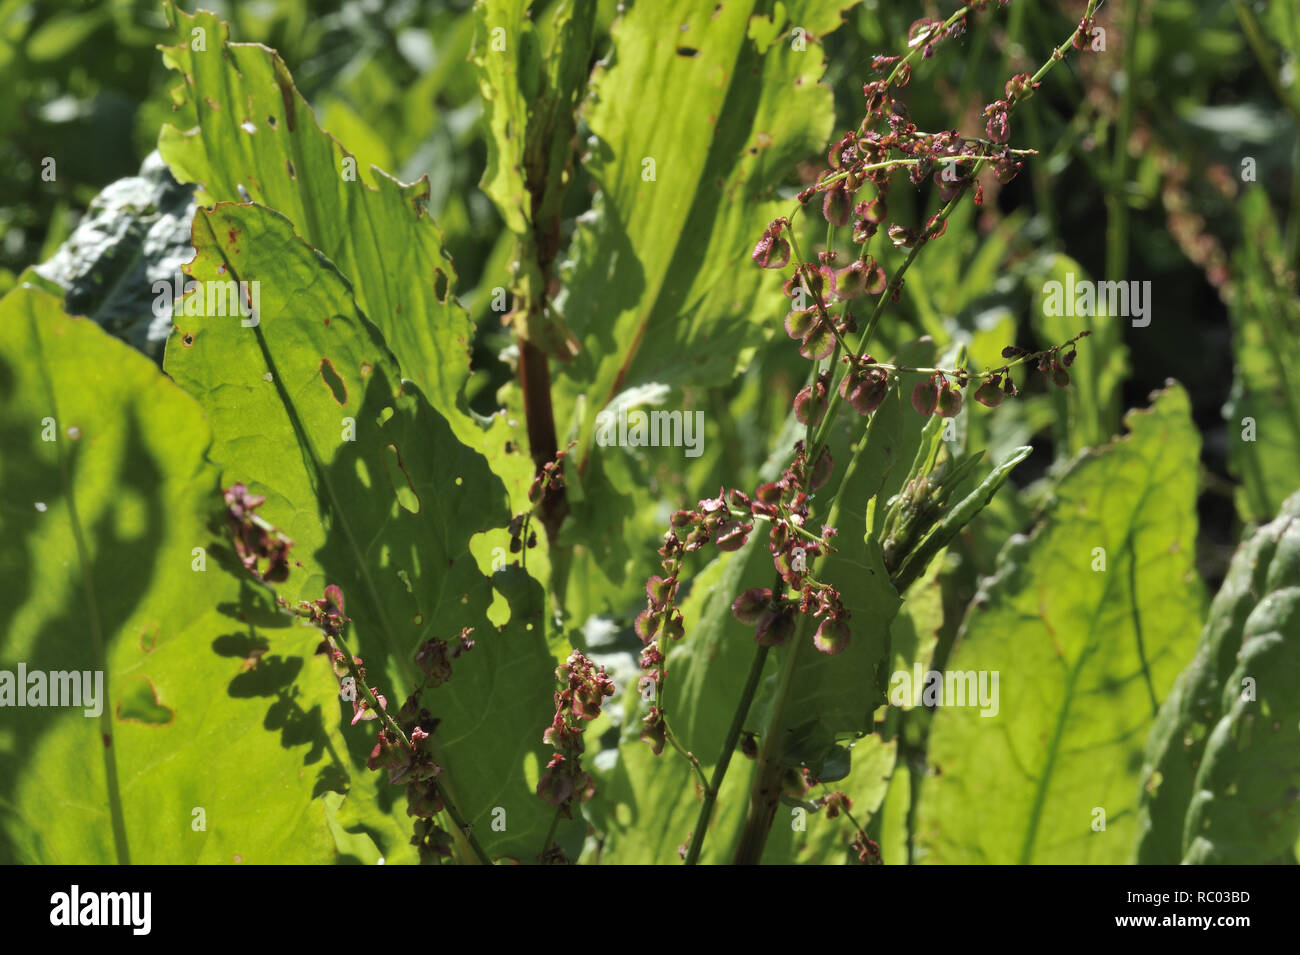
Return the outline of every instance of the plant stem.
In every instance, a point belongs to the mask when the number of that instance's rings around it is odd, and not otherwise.
[[[548,853],[554,844],[554,838],[558,827],[558,823],[561,815],[561,809],[557,807],[550,823],[544,844],[544,848],[538,857],[539,861]]]
[[[772,825],[781,793],[785,767],[780,758],[779,749],[785,711],[799,653],[805,643],[808,618],[801,615],[797,631],[782,664],[781,681],[764,736],[751,795],[749,810],[734,860],[736,864],[759,864]],[[945,223],[970,186],[966,185],[939,211],[937,221],[913,247],[889,284],[879,298],[855,351],[850,352],[852,362],[861,362],[872,334],[887,304],[901,286],[903,277],[922,248],[928,243],[930,234]],[[806,452],[809,461],[815,461],[830,432],[830,428],[841,405],[839,389],[835,386],[823,420]],[[1067,40],[1053,51],[1052,55],[1032,78],[1030,91],[1068,51],[1079,32],[1077,25]],[[914,47],[889,76],[891,82],[901,67],[919,47]],[[1092,17],[1097,5],[1097,0],[1090,0],[1084,17]],[[836,523],[838,500],[832,505],[829,524]],[[970,172],[972,182],[984,161],[978,160]],[[1009,103],[1008,112],[1014,109],[1027,95]],[[949,22],[966,12],[964,8],[950,18]]]
[[[1128,143],[1132,132],[1134,100],[1136,81],[1136,56],[1141,8],[1141,0],[1128,0],[1127,16],[1125,21],[1124,62],[1125,83],[1115,130],[1114,150],[1106,201],[1108,213],[1105,273],[1108,279],[1116,281],[1124,279],[1127,267],[1129,226],[1127,192],[1129,172]]]
[[[389,731],[399,739],[408,751],[414,752],[413,744],[401,728],[381,705],[363,678],[351,653],[343,641],[341,635],[336,635],[331,638],[341,654],[358,690]],[[434,788],[448,815],[465,839],[478,862],[484,865],[492,865],[491,861],[473,833],[471,828],[460,814],[447,794],[440,781],[434,780]]]
[[[692,766],[706,794],[710,789],[710,784],[697,757],[683,746],[665,720],[665,736],[674,747]]]
[[[718,794],[758,686],[770,648],[760,645],[756,649],[741,697],[736,708],[710,782],[705,788],[705,797],[698,816],[685,864],[692,865],[697,863]]]

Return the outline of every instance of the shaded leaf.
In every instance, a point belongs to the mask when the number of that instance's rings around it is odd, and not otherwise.
[[[918,805],[917,844],[926,861],[950,863],[1117,862],[1127,859],[1133,838],[1142,746],[1159,706],[1191,648],[1192,634],[1199,624],[1202,595],[1194,568],[1196,469],[1199,439],[1191,421],[1186,393],[1172,383],[1147,410],[1128,415],[1129,435],[1084,456],[1062,477],[1047,517],[1029,538],[1015,538],[1002,552],[999,574],[984,583],[964,622],[946,669],[947,673],[999,676],[996,713],[986,717],[979,706],[944,705],[935,712],[929,740],[930,771]],[[1105,812],[1105,830],[1093,831],[1097,809]]]

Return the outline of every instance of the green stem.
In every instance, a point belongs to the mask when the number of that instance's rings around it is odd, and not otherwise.
[[[783,662],[781,680],[768,723],[751,792],[750,806],[735,857],[736,864],[759,864],[771,828],[779,801],[785,768],[778,756],[785,710],[799,653],[804,644],[808,620],[806,616],[800,618],[796,634]],[[860,339],[858,349],[850,354],[854,361],[861,361],[872,334],[887,304],[900,286],[904,275],[928,240],[923,237],[913,247],[888,286],[880,296]],[[808,461],[814,461],[825,442],[841,402],[838,387],[832,390],[831,402],[811,444],[807,449]],[[1057,48],[1031,80],[1036,84],[1065,56],[1079,31],[1077,26],[1068,39]],[[938,226],[946,222],[966,192],[964,187],[940,210]],[[1096,8],[1097,0],[1090,0],[1084,17],[1091,17]],[[838,501],[832,506],[829,524],[835,524]],[[889,76],[891,81],[903,63],[910,57],[910,52]],[[982,161],[976,163],[971,172],[972,181],[982,165]],[[1026,98],[1027,94],[1009,104],[1009,111]],[[952,17],[964,14],[965,7]]]
[[[714,771],[711,782],[706,787],[704,800],[700,809],[685,863],[691,865],[697,864],[715,803],[759,683],[770,648],[760,645],[756,650],[742,694],[736,708]]]
[[[665,721],[665,737],[681,755],[690,763],[706,793],[710,790],[710,784],[697,757],[682,745]]]
[[[1120,103],[1115,135],[1114,150],[1106,202],[1108,210],[1107,245],[1105,266],[1107,279],[1116,281],[1123,280],[1127,269],[1129,238],[1129,208],[1127,198],[1129,167],[1128,145],[1132,130],[1136,81],[1136,53],[1139,39],[1141,0],[1129,0],[1125,25],[1124,60],[1125,84]]]
[[[380,703],[366,683],[356,664],[353,656],[343,641],[340,634],[331,638],[341,654],[358,690],[389,731],[399,739],[408,751],[414,752],[414,747],[409,738]],[[481,846],[465,819],[461,816],[439,781],[433,780],[433,787],[445,810],[465,839],[478,862],[485,865],[492,865],[491,860]]]

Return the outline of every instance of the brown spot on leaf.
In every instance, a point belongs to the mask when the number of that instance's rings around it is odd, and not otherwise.
[[[294,113],[293,90],[290,82],[287,77],[281,76],[277,76],[277,81],[281,91],[287,125],[290,133],[294,132],[295,128]]]
[[[322,358],[320,366],[320,373],[323,380],[329,388],[335,401],[341,406],[345,405],[347,400],[347,391],[345,383],[336,371],[328,358]]]

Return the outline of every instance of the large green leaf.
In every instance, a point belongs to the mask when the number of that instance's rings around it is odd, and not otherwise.
[[[779,303],[779,276],[756,269],[748,256],[769,220],[791,211],[794,201],[774,198],[774,191],[797,162],[826,147],[834,116],[831,93],[817,82],[825,67],[818,39],[835,29],[851,0],[826,4],[803,0],[777,5],[776,21],[758,11],[768,5],[749,0],[706,5],[690,0],[670,0],[657,4],[635,4],[614,27],[612,63],[596,72],[584,115],[591,132],[586,167],[601,189],[590,215],[584,217],[572,246],[565,291],[557,304],[583,348],[557,384],[569,406],[585,394],[585,410],[577,430],[585,461],[596,414],[624,389],[644,383],[723,382],[735,372],[738,353],[779,325],[779,313],[764,314],[760,301]]]
[[[296,541],[294,571],[278,591],[292,603],[319,598],[328,583],[341,586],[352,623],[348,634],[378,685],[397,706],[418,683],[412,653],[428,637],[452,638],[464,627],[475,627],[475,650],[456,661],[453,680],[425,695],[425,705],[443,721],[431,742],[445,773],[444,787],[492,854],[531,860],[541,851],[552,811],[538,800],[528,779],[546,755],[540,739],[553,711],[554,665],[545,643],[539,587],[513,570],[495,575],[509,602],[509,625],[494,628],[487,619],[495,590],[469,551],[472,536],[509,521],[505,489],[479,454],[459,441],[446,420],[401,373],[377,329],[353,302],[348,285],[330,263],[296,236],[286,218],[261,206],[221,203],[195,216],[193,278],[203,282],[259,282],[261,311],[255,326],[230,317],[177,316],[164,367],[208,412],[215,435],[213,458],[223,466],[222,482],[241,481],[268,500],[260,513]],[[507,828],[500,832],[487,825],[494,806],[506,809]]]
[[[208,523],[219,509],[218,472],[204,457],[212,436],[200,408],[144,357],[85,319],[69,318],[45,292],[17,289],[0,303],[0,534],[0,671],[101,671],[104,681],[98,718],[87,718],[82,708],[15,708],[11,698],[0,712],[0,861],[35,863],[327,862],[335,858],[322,794],[346,789],[351,769],[338,731],[339,704],[326,658],[314,655],[320,633],[276,613],[265,589],[230,574]]]
[[[1284,248],[1264,191],[1249,190],[1242,204],[1242,223],[1247,239],[1235,255],[1231,300],[1235,368],[1232,392],[1223,412],[1227,420],[1228,460],[1230,469],[1243,482],[1237,493],[1237,510],[1243,520],[1261,522],[1276,516],[1283,500],[1300,485],[1300,300],[1292,280],[1288,282],[1280,249]]]
[[[324,253],[348,280],[358,305],[376,324],[395,355],[403,374],[416,382],[432,404],[450,423],[458,438],[488,456],[520,510],[532,467],[526,455],[503,450],[521,444],[523,434],[500,415],[487,433],[469,416],[464,396],[473,326],[454,296],[455,270],[443,249],[441,233],[427,211],[428,179],[404,185],[378,169],[362,170],[344,146],[321,128],[277,53],[259,44],[228,43],[226,24],[204,10],[191,16],[169,5],[175,45],[164,47],[164,61],[185,78],[174,96],[183,116],[194,123],[192,129],[164,126],[158,143],[162,155],[180,181],[200,183],[207,198],[224,201],[254,200],[284,213],[307,243]]]
[[[1149,741],[1139,816],[1137,861],[1144,864],[1211,863],[1253,864],[1297,861],[1300,813],[1294,794],[1300,789],[1300,691],[1296,687],[1300,661],[1300,500],[1300,493],[1287,500],[1279,517],[1253,534],[1238,550],[1213,604],[1194,660],[1182,674],[1162,708]]]
[[[926,780],[917,816],[917,847],[931,862],[1119,862],[1128,859],[1133,836],[1142,747],[1159,705],[1192,650],[1203,598],[1194,566],[1198,435],[1192,424],[1186,392],[1172,383],[1147,410],[1128,415],[1129,435],[1081,458],[1061,480],[1047,516],[1031,537],[1016,539],[1002,553],[999,573],[982,587],[963,625],[946,670],[999,674],[997,713],[986,718],[978,706],[942,706],[935,714],[928,747],[933,776]],[[1093,829],[1097,808],[1105,812],[1105,831]]]

